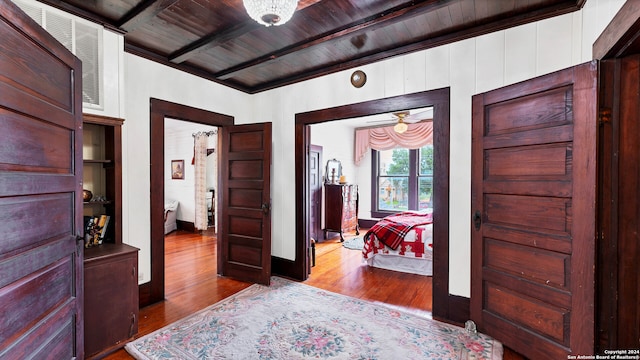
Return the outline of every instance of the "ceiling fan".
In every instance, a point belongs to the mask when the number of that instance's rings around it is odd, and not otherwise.
[[[396,123],[394,127],[394,131],[401,134],[405,132],[408,128],[408,124],[420,122],[420,121],[432,119],[432,109],[427,110],[412,114],[408,111],[403,111],[391,113],[395,118],[379,120],[373,120],[367,122],[369,123]]]

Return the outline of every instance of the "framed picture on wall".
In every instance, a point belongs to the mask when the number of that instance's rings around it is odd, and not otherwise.
[[[171,163],[171,173],[172,179],[184,179],[184,160],[172,160]]]

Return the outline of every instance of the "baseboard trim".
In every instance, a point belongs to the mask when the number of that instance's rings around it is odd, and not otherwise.
[[[446,314],[433,314],[434,319],[445,322],[455,324],[455,325],[464,326],[465,322],[470,319],[470,298],[465,297],[456,295],[449,294],[447,298],[447,310]]]
[[[449,300],[450,314],[451,320],[460,324],[464,324],[466,321],[470,319],[470,298],[449,294]]]
[[[148,282],[139,285],[139,307],[142,308],[151,304],[152,304],[151,297],[151,284],[152,283]]]
[[[298,270],[301,267],[294,261],[274,256],[271,256],[271,270],[273,275],[277,275],[282,277],[300,281],[304,281],[307,277],[303,275],[305,274],[300,274]]]
[[[178,229],[181,230],[194,233],[198,232],[195,227],[195,224],[192,222],[185,221],[181,220],[177,220],[176,223]]]

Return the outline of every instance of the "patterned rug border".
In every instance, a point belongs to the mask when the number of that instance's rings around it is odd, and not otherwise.
[[[258,284],[253,284],[226,298],[173,322],[163,327],[130,342],[125,345],[125,349],[130,355],[139,360],[146,360],[153,359],[137,350],[135,344],[149,338],[151,338],[162,332],[200,316],[216,307],[232,302],[237,298],[242,297],[249,293],[253,293],[260,294],[261,292],[279,289],[293,285],[303,287],[313,291],[318,295],[324,294],[362,305],[384,308],[402,315],[416,318],[436,324],[441,327],[454,328],[464,332],[464,329],[458,326],[446,323],[433,319],[429,311],[407,309],[402,307],[375,301],[369,301],[338,293],[318,288],[300,282],[274,276],[271,279],[271,285],[267,286]],[[490,355],[487,359],[493,360],[498,359],[502,359],[503,351],[502,344],[483,334],[478,335],[493,341],[493,347]],[[475,359],[486,359],[483,357]]]

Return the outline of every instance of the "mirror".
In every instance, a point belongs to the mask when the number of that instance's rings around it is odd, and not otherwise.
[[[328,160],[326,165],[325,174],[325,183],[330,184],[337,184],[342,174],[342,169],[341,162],[334,158],[335,159]]]

